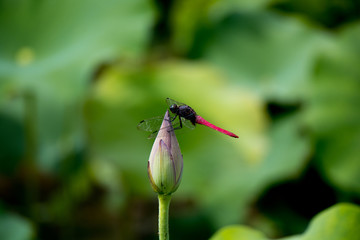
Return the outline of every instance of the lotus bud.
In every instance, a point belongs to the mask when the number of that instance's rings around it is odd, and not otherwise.
[[[178,142],[173,129],[168,111],[167,111],[159,131],[152,148],[149,159],[148,164],[148,173],[151,184],[155,192],[164,195],[169,195],[177,190],[181,181],[183,165],[183,159]]]

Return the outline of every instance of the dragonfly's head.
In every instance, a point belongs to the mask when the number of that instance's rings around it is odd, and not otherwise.
[[[169,108],[172,113],[177,113],[178,112],[178,108],[177,104],[172,104]]]

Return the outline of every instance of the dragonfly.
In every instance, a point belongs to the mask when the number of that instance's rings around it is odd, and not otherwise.
[[[169,107],[170,112],[172,113],[170,119],[175,130],[180,129],[184,126],[190,129],[194,129],[197,124],[203,125],[234,138],[238,138],[239,137],[235,134],[212,124],[206,120],[196,113],[194,109],[187,105],[176,101],[169,98],[167,98],[166,101]],[[152,138],[156,136],[160,128],[161,124],[163,120],[163,116],[155,117],[143,120],[138,124],[138,129],[143,131],[152,132],[148,138]]]

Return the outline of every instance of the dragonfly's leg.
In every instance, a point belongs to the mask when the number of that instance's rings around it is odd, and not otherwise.
[[[179,124],[181,125],[173,129],[176,130],[183,128],[182,127],[182,121],[180,115],[179,118]]]
[[[171,122],[173,122],[175,120],[178,115],[176,114],[172,119],[171,117]]]
[[[179,118],[180,128],[182,128],[182,121],[180,115]]]

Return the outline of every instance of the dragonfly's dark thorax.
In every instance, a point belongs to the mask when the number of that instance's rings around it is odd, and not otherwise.
[[[191,122],[194,126],[196,122],[196,112],[190,107],[186,105],[181,105],[183,106],[178,106],[177,113],[179,116],[191,121]]]

